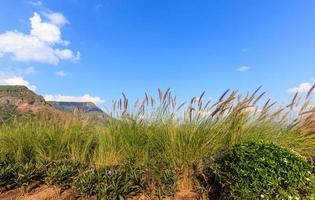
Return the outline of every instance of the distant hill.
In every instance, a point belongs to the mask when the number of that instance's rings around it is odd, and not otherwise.
[[[60,102],[52,101],[46,102],[44,98],[24,86],[14,86],[0,85],[0,106],[14,106],[18,109],[22,111],[31,111],[36,112],[45,110],[49,112],[59,113],[67,113],[86,121],[95,122],[105,122],[109,116],[99,108],[93,103],[89,102]]]
[[[60,110],[61,111],[69,113],[73,113],[75,116],[79,116],[87,120],[92,121],[105,121],[108,116],[105,112],[96,106],[94,103],[90,102],[63,102],[51,101],[47,101],[47,103],[56,109]]]

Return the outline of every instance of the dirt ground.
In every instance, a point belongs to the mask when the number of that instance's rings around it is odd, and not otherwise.
[[[40,185],[35,182],[27,186],[7,191],[0,194],[0,200],[97,200],[93,197],[82,197],[78,196],[74,189],[68,189],[63,191],[59,188],[55,186]],[[182,191],[175,194],[175,198],[169,197],[162,199],[164,200],[196,200],[201,199],[195,193],[188,191]],[[144,196],[144,195],[140,195],[129,199],[130,200],[149,200],[150,198]]]
[[[0,200],[72,200],[76,199],[83,200],[93,200],[96,198],[84,198],[76,196],[75,192],[71,189],[70,189],[63,191],[62,192],[60,188],[54,186],[50,186],[44,185],[36,187],[36,186],[32,188],[32,183],[30,186],[19,188],[12,190],[7,191],[1,194],[0,195]]]

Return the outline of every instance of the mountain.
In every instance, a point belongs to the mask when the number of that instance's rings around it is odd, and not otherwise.
[[[16,107],[19,111],[31,111],[35,113],[43,111],[51,113],[55,113],[60,117],[60,113],[64,113],[69,114],[80,119],[91,122],[105,122],[109,116],[99,108],[93,103],[89,102],[62,102],[50,101],[46,102],[44,98],[24,86],[14,86],[0,85],[0,107],[7,106],[12,106]]]
[[[76,116],[79,116],[84,119],[90,121],[99,121],[97,122],[105,121],[108,116],[105,112],[96,106],[94,103],[90,102],[62,102],[52,101],[48,101],[46,102],[54,108],[67,113],[72,113]]]
[[[45,105],[46,103],[43,97],[38,95],[24,86],[1,86],[0,84],[0,105],[12,105],[16,106],[31,105]]]

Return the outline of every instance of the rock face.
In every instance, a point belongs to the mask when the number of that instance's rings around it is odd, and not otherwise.
[[[105,121],[108,116],[99,108],[93,103],[91,102],[61,102],[51,101],[47,101],[47,103],[56,109],[60,110],[61,111],[74,114],[74,115],[89,121],[100,122],[105,122]]]
[[[35,93],[24,86],[0,86],[0,105],[12,105],[16,106],[29,105],[45,105],[46,103],[43,97],[36,94]]]

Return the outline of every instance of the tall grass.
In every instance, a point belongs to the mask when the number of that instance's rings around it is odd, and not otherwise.
[[[42,164],[64,159],[72,160],[91,167],[100,168],[129,164],[146,170],[147,180],[150,190],[154,193],[159,193],[159,182],[164,181],[180,190],[189,190],[194,189],[198,186],[193,177],[196,170],[203,167],[205,161],[209,161],[221,151],[230,147],[235,144],[250,141],[274,143],[287,148],[307,158],[315,158],[315,109],[311,103],[313,87],[305,96],[296,94],[291,102],[287,105],[280,107],[270,100],[262,102],[265,92],[261,92],[259,88],[251,94],[243,96],[234,91],[226,90],[216,102],[204,101],[204,93],[186,103],[179,104],[176,97],[168,90],[164,92],[160,90],[156,99],[146,93],[143,100],[137,100],[133,106],[124,94],[122,99],[113,102],[113,109],[110,113],[111,117],[105,126],[80,123],[75,120],[65,121],[51,119],[43,121],[37,118],[11,120],[0,125],[0,156],[11,155],[18,162],[31,162]]]

